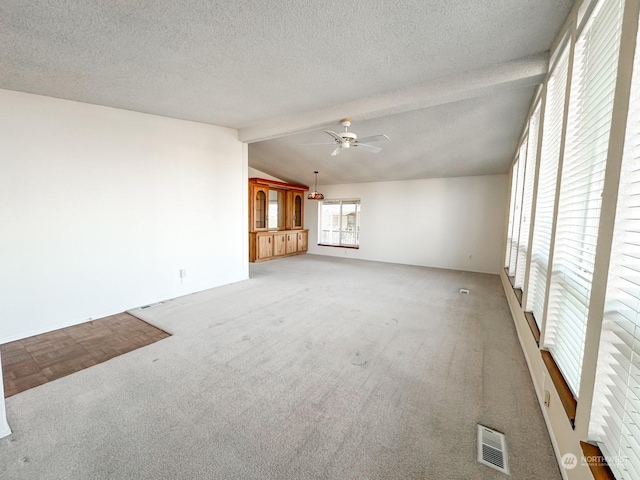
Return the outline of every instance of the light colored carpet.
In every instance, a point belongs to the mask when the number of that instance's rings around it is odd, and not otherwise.
[[[172,337],[7,399],[8,417],[15,434],[0,441],[0,479],[504,479],[508,477],[476,462],[476,423],[482,423],[506,433],[514,479],[560,479],[560,475],[499,280],[498,276],[305,255],[251,266],[251,280],[172,300],[156,307],[132,313],[172,333]],[[470,288],[471,295],[458,294],[460,287]]]

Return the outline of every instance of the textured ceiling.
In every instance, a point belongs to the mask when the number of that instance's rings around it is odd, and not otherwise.
[[[535,90],[531,88],[511,90],[501,93],[383,117],[360,123],[354,122],[350,129],[362,137],[384,133],[391,139],[374,144],[383,148],[382,152],[373,154],[355,149],[344,150],[334,158],[329,155],[336,147],[303,145],[309,143],[332,141],[322,130],[285,136],[277,139],[249,144],[249,154],[252,167],[288,181],[298,181],[308,184],[313,183],[315,169],[320,172],[318,182],[325,185],[330,184],[368,182],[408,179],[493,174],[504,173],[510,164],[515,143],[521,131],[525,115]],[[332,130],[341,131],[342,127],[337,123]],[[345,171],[349,171],[349,177],[345,179]]]
[[[249,164],[281,176],[278,159],[293,163],[292,141],[275,138],[339,121],[341,115],[361,120],[359,133],[369,129],[398,130],[401,141],[391,140],[380,162],[397,162],[396,176],[449,175],[464,171],[484,172],[505,171],[532,93],[531,85],[539,81],[540,57],[549,47],[571,7],[573,0],[528,0],[456,1],[441,0],[297,1],[290,0],[206,1],[149,0],[144,1],[3,0],[0,7],[0,88],[22,91],[231,127],[240,129],[240,138],[247,141],[274,137],[268,145],[252,145]],[[436,125],[446,139],[461,141],[455,156],[474,150],[487,164],[453,171],[444,165],[421,168],[413,162],[443,157],[428,140],[434,136],[425,128],[440,117],[450,126]],[[506,144],[491,158],[490,140],[480,141],[481,128],[471,136],[456,128],[466,120],[460,106],[469,105],[472,115],[492,124],[491,139],[501,138]],[[357,162],[342,169],[342,181],[354,180],[361,165]],[[467,80],[453,92],[441,88],[461,76]],[[424,120],[425,130],[410,137],[403,132],[420,129],[415,119]],[[475,85],[473,72],[480,72],[489,83]],[[427,98],[432,85],[440,85],[440,97]],[[518,75],[510,77],[504,66],[513,65]],[[511,108],[499,97],[503,90],[512,102]],[[527,70],[518,61],[533,57]],[[394,179],[381,169],[379,179]],[[297,156],[300,162],[316,156]],[[418,103],[410,104],[415,93]]]

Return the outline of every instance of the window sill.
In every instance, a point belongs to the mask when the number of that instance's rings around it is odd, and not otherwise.
[[[340,248],[355,249],[359,249],[359,246],[340,245],[323,244],[319,243],[317,244],[318,246],[331,247]]]
[[[524,291],[520,288],[514,288],[514,292],[517,299],[520,305],[521,306],[522,306],[523,292]]]
[[[550,376],[557,391],[572,428],[575,429],[575,421],[577,406],[577,402],[556,363],[549,351],[541,350],[541,355]]]
[[[538,326],[535,320],[534,314],[531,312],[524,312],[525,317],[530,328],[537,345],[539,346],[540,342],[540,331]]]
[[[588,465],[595,480],[616,480],[602,453],[598,446],[584,442],[580,442],[583,453],[583,457]]]

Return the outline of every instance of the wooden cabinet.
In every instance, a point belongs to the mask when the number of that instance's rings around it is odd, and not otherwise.
[[[302,192],[295,191],[291,193],[291,197],[290,201],[291,205],[290,210],[291,214],[290,229],[302,229],[304,224],[303,220],[304,214],[304,196]]]
[[[297,243],[297,232],[290,232],[285,236],[287,237],[286,248],[286,253],[289,254],[296,253],[298,252]]]
[[[286,255],[286,239],[287,235],[284,233],[276,233],[273,235],[274,239],[274,250],[273,255],[277,256]]]
[[[250,205],[253,207],[250,209],[249,222],[249,231],[263,231],[268,229],[268,199],[269,191],[267,187],[257,185],[253,185],[249,187],[250,199]]]
[[[305,253],[307,249],[308,230],[288,230],[272,232],[273,231],[253,232],[249,232],[250,256],[250,262],[258,262],[275,258]]]
[[[249,258],[251,262],[261,261],[284,256],[306,253],[308,244],[308,231],[304,229],[304,199],[308,186],[298,185],[258,178],[250,178],[249,183]]]
[[[273,256],[273,237],[270,235],[258,235],[257,258],[260,259],[264,259],[269,258]]]
[[[306,230],[304,231],[299,231],[297,234],[297,248],[298,252],[306,252],[308,248],[308,231]]]

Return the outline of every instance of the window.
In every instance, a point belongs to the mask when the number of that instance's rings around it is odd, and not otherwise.
[[[544,90],[544,105],[539,119],[535,102],[528,123],[528,137],[533,138],[535,121],[542,122],[538,172],[534,183],[533,222],[528,226],[531,159],[531,141],[525,155],[520,143],[513,167],[505,266],[517,300],[523,265],[525,303],[520,321],[527,321],[540,346],[544,366],[542,375],[531,369],[538,381],[551,379],[573,428],[585,442],[579,442],[595,478],[610,478],[609,467],[617,480],[640,480],[640,30],[638,26],[638,3],[625,0],[583,0],[568,19],[566,37],[559,39]],[[525,243],[529,228],[531,243]],[[609,466],[600,461],[603,454]],[[530,261],[526,263],[527,247]]]
[[[524,183],[526,167],[526,137],[519,149],[519,156],[516,161],[517,169],[517,181],[516,185],[513,209],[513,218],[510,257],[508,267],[509,276],[515,277],[516,269],[518,247],[518,243],[520,235],[521,217],[522,204]],[[516,171],[514,166],[514,172]]]
[[[573,394],[577,399],[580,385],[585,338],[601,206],[603,185],[612,115],[624,0],[604,0],[599,2],[576,41],[567,126],[566,143],[561,178],[556,233],[545,338],[545,343]]]
[[[350,247],[359,248],[360,212],[360,199],[357,200],[325,200],[319,203],[319,231],[318,244],[323,245]]]
[[[536,170],[538,147],[540,112],[540,103],[538,102],[531,117],[529,124],[529,132],[525,141],[523,141],[522,149],[526,148],[526,167],[522,206],[521,223],[518,244],[518,249],[514,287],[519,288],[523,288],[526,273],[527,263],[528,244],[529,240],[532,211],[534,183]]]
[[[568,48],[564,47],[548,80],[546,97],[537,195],[531,257],[526,309],[532,312],[538,328],[542,328],[543,313],[546,291],[547,278],[556,193],[557,179],[564,115],[568,66]]]
[[[595,390],[589,436],[596,439],[616,478],[628,480],[640,478],[640,154],[640,49],[636,49],[620,179],[602,328],[600,343]]]
[[[512,167],[511,182],[510,208],[509,213],[509,218],[507,234],[507,241],[505,259],[504,265],[507,270],[508,275],[513,276],[514,272],[509,270],[511,262],[511,256],[515,246],[514,247],[513,230],[513,226],[515,222],[515,209],[517,194],[517,186],[519,162],[517,158]]]

